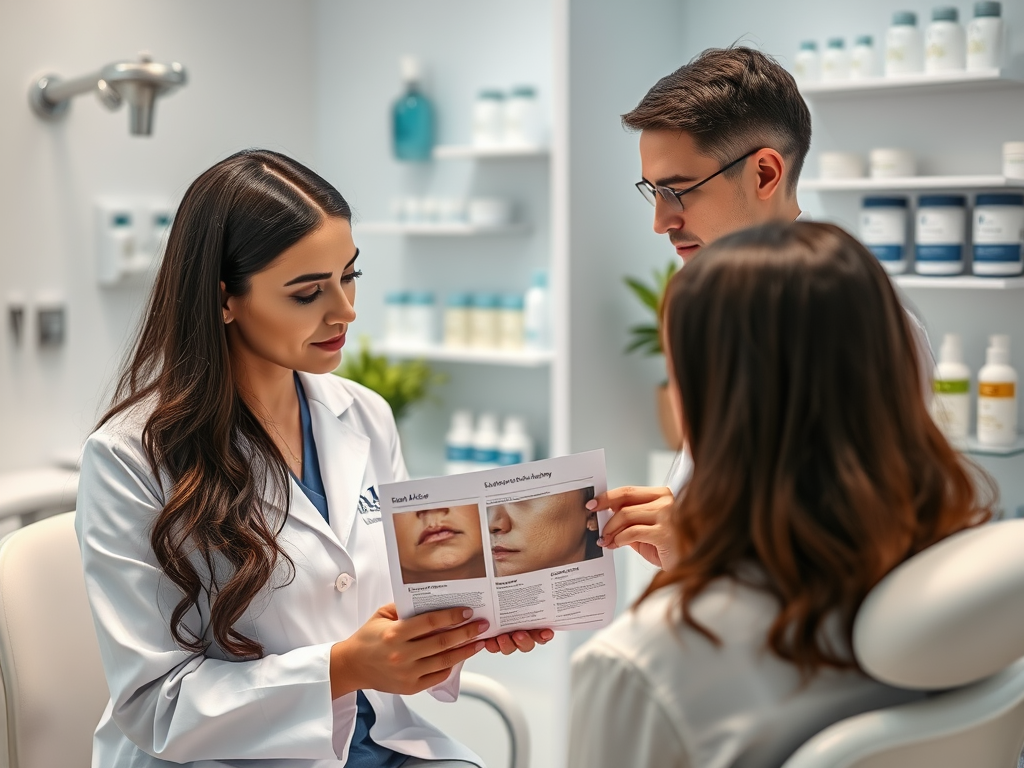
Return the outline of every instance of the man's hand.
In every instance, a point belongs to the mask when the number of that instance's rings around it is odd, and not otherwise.
[[[542,645],[553,639],[554,633],[551,629],[544,628],[535,630],[519,630],[508,634],[504,634],[484,640],[486,649],[491,653],[500,653],[508,655],[518,650],[522,652],[532,651],[538,644]]]
[[[667,487],[638,487],[626,486],[611,490],[594,498],[586,506],[590,511],[609,509],[614,513],[605,526],[599,544],[609,549],[629,545],[649,562],[663,569],[669,569],[676,563],[678,558],[675,534],[670,522],[670,514],[674,498],[671,490]]]

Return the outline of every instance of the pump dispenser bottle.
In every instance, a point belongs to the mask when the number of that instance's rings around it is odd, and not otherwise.
[[[945,334],[941,348],[933,382],[934,394],[931,405],[932,415],[937,425],[949,441],[954,447],[963,448],[968,435],[970,416],[970,369],[964,364],[961,340],[959,334]]]
[[[434,141],[434,111],[430,100],[421,92],[422,70],[419,60],[411,56],[403,56],[400,61],[401,73],[405,88],[405,92],[394,104],[392,113],[394,153],[397,159],[407,161],[425,161],[431,158]]]
[[[978,443],[988,446],[1010,446],[1017,440],[1017,419],[1018,413],[1016,388],[1018,377],[1017,372],[1010,366],[1010,336],[1002,334],[990,336],[990,344],[986,353],[986,363],[978,373]]]
[[[449,475],[458,474],[474,470],[476,468],[473,459],[473,419],[471,411],[460,410],[453,413],[451,425],[446,437],[446,454],[445,473]]]
[[[498,464],[503,466],[524,463],[532,461],[534,457],[533,441],[527,433],[524,420],[520,417],[514,416],[509,416],[505,419],[503,432],[498,445]]]

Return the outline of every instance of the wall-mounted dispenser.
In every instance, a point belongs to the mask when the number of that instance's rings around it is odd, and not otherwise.
[[[71,97],[94,90],[100,100],[109,110],[117,110],[123,101],[128,101],[130,131],[132,135],[152,135],[153,115],[156,98],[186,83],[186,73],[181,64],[176,62],[166,64],[154,62],[147,52],[140,52],[138,61],[124,61],[108,65],[97,72],[69,80],[62,80],[51,74],[41,77],[30,88],[29,101],[36,114],[47,119],[57,119],[67,111]]]
[[[166,201],[150,200],[101,199],[96,202],[95,211],[98,283],[105,286],[113,286],[136,280],[145,275],[160,257],[174,213],[174,206]]]

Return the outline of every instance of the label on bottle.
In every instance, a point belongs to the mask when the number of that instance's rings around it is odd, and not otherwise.
[[[497,463],[502,466],[507,466],[522,463],[523,459],[522,451],[499,451],[497,457]]]
[[[936,424],[949,441],[957,444],[966,439],[969,430],[970,408],[970,399],[967,393],[968,381],[963,381],[964,387],[961,392],[956,394],[943,393],[936,386],[936,393],[931,404],[931,413]],[[958,384],[961,382],[952,382]]]
[[[944,380],[936,379],[933,384],[935,393],[942,394],[967,394],[969,391],[969,379],[957,380]]]
[[[965,228],[965,213],[962,207],[950,207],[948,208],[926,208],[919,211],[917,216],[916,239],[916,256],[919,261],[961,261]]]
[[[1015,382],[1000,382],[998,383],[979,383],[979,396],[990,398],[1014,398],[1016,394]]]
[[[472,451],[472,460],[478,463],[485,463],[492,464],[497,462],[498,458],[498,453],[497,448],[474,448]]]
[[[474,453],[472,447],[468,446],[452,445],[446,446],[446,457],[448,461],[463,462],[473,461]]]

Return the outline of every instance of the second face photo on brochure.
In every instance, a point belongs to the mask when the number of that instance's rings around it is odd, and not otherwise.
[[[483,544],[478,505],[473,504],[394,513],[394,523],[402,580],[406,584],[480,578],[486,577]]]
[[[576,490],[487,506],[487,518],[494,573],[497,578],[544,570],[601,557],[602,550],[597,543],[599,536],[597,514],[586,509],[586,503],[594,498],[594,488],[590,486]]]

